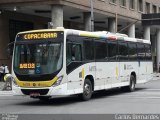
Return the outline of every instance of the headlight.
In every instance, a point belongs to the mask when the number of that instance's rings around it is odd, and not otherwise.
[[[53,84],[53,87],[60,85],[61,82],[63,78],[63,76],[59,76],[61,77],[58,77],[57,81]]]

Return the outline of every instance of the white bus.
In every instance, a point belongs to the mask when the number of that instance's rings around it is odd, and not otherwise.
[[[37,30],[18,33],[14,44],[13,63],[12,69],[13,83],[13,90],[15,95],[25,95],[30,96],[34,98],[38,98],[41,100],[45,100],[55,96],[79,95],[84,100],[89,100],[91,97],[94,91],[113,88],[120,87],[129,91],[135,91],[135,84],[144,83],[152,79],[153,71],[152,59],[151,52],[151,46],[150,41],[146,40],[138,39],[134,38],[130,38],[126,35],[120,34],[115,34],[108,32],[90,32],[70,29],[58,28],[56,29]]]

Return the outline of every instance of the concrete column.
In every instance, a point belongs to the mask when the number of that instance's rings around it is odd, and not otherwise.
[[[128,36],[134,38],[135,38],[135,24],[131,25],[128,29]]]
[[[84,30],[87,31],[91,31],[91,13],[89,12],[85,12],[83,13],[84,25]]]
[[[150,40],[150,26],[145,26],[144,29],[144,39],[149,40]]]
[[[63,27],[63,6],[61,5],[54,5],[52,6],[51,15],[51,19],[53,24],[53,28],[59,27]]]
[[[158,30],[157,31],[157,51],[156,49],[157,57],[157,69],[159,72],[159,67],[160,63],[159,65],[160,61],[160,29]]]
[[[108,28],[109,32],[111,32],[115,33],[116,31],[116,19],[114,18],[108,18]]]

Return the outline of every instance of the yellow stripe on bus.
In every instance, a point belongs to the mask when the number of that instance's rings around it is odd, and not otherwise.
[[[80,36],[90,37],[94,37],[99,38],[101,36],[97,35],[87,32],[82,32],[81,31]]]
[[[37,81],[33,82],[32,80],[32,82],[20,81],[19,82],[18,78],[15,78],[17,85],[21,87],[31,88],[35,88],[46,87],[51,87],[58,79],[58,77],[56,77],[50,81]]]
[[[118,67],[116,67],[116,76],[118,79]]]

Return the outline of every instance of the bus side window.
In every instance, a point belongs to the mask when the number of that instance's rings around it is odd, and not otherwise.
[[[74,61],[82,61],[82,56],[81,49],[81,45],[79,44],[72,44],[71,49],[71,60]]]
[[[146,56],[146,60],[151,61],[152,60],[151,49],[151,45],[147,44],[145,46]]]
[[[119,59],[120,61],[127,60],[128,60],[128,47],[127,42],[118,42],[119,55]]]
[[[96,60],[106,61],[107,59],[107,50],[106,43],[104,40],[103,42],[99,40],[100,41],[95,41],[95,56]]]
[[[138,60],[143,61],[145,61],[146,58],[144,57],[146,57],[145,52],[145,48],[144,44],[139,43],[137,44],[138,56]]]
[[[67,44],[67,49],[66,58],[67,64],[68,64],[74,61],[82,61],[82,52],[81,45],[80,44],[68,43]]]
[[[66,64],[69,65],[67,64],[71,63],[71,46],[72,44],[71,43],[67,43],[66,56]]]
[[[129,42],[128,47],[129,45],[129,60],[133,61],[137,61],[137,48],[136,43]]]
[[[88,39],[84,40],[83,45],[84,43],[84,58],[86,61],[90,61],[94,60],[94,44],[92,40],[93,39],[90,39],[86,40]]]
[[[115,40],[114,42],[108,41],[108,59],[111,61],[116,61],[117,59],[117,42]]]

